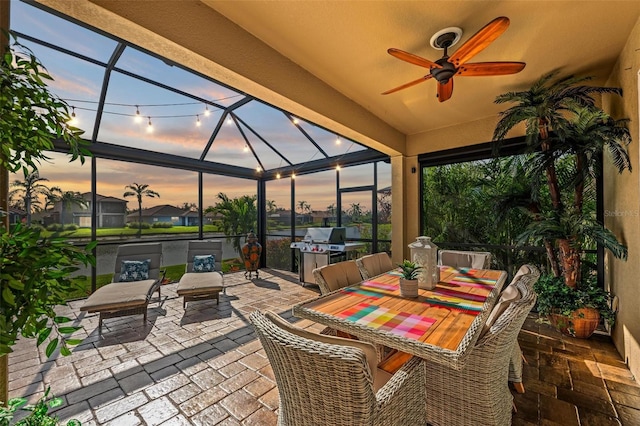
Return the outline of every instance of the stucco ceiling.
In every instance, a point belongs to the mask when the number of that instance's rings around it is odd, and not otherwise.
[[[492,103],[496,96],[502,93],[527,87],[541,75],[555,69],[568,73],[593,76],[603,85],[640,14],[640,1],[324,1],[227,1],[201,0],[207,5],[401,132],[410,135],[493,116],[505,107]],[[520,61],[528,63],[523,71],[516,75],[484,77],[456,77],[454,93],[450,100],[440,104],[436,97],[436,82],[431,80],[393,94],[384,95],[380,93],[425,75],[428,70],[391,57],[386,50],[392,46],[434,61],[442,56],[442,51],[431,48],[428,41],[434,33],[444,28],[454,26],[463,28],[462,38],[453,51],[487,23],[499,16],[507,16],[511,23],[506,32],[469,62],[496,61]]]

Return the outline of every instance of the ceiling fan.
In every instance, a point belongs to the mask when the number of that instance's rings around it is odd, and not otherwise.
[[[382,93],[384,96],[415,85],[432,78],[437,80],[437,95],[439,102],[444,102],[451,97],[453,90],[453,75],[466,76],[487,76],[515,74],[522,70],[526,64],[522,62],[489,62],[467,63],[471,58],[483,50],[503,33],[508,27],[510,22],[507,17],[498,17],[486,25],[458,48],[456,52],[449,56],[448,49],[458,42],[462,33],[461,28],[451,27],[438,32],[431,39],[431,46],[437,49],[444,50],[444,56],[434,62],[408,52],[393,48],[388,49],[389,54],[404,61],[427,68],[431,71],[423,77]]]

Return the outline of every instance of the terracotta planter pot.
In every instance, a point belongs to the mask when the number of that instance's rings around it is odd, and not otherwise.
[[[600,314],[595,308],[582,308],[572,312],[570,316],[554,313],[549,317],[552,324],[562,333],[573,337],[585,339],[590,337],[597,327],[600,321]]]
[[[403,278],[400,278],[400,293],[401,297],[414,298],[418,297],[418,280],[407,280]]]

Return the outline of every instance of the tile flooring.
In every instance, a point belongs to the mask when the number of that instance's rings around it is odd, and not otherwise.
[[[181,300],[175,293],[176,284],[163,285],[161,301],[150,304],[148,322],[143,328],[141,315],[105,320],[102,337],[97,332],[98,315],[82,313],[78,309],[82,301],[72,302],[63,312],[83,328],[83,342],[67,357],[53,355],[49,360],[30,340],[19,342],[9,360],[9,381],[10,397],[24,396],[34,402],[50,385],[54,394],[63,398],[64,404],[56,413],[62,420],[77,418],[84,426],[105,425],[130,426],[137,425],[253,425],[268,426],[277,424],[278,397],[272,370],[248,320],[248,314],[256,309],[272,310],[286,317],[291,317],[290,307],[319,293],[316,286],[301,287],[295,274],[269,269],[261,271],[261,279],[250,281],[241,273],[225,275],[226,295],[221,295],[219,307],[213,301],[191,302],[184,311]],[[528,363],[525,367],[525,395],[514,394],[517,411],[513,418],[513,425],[640,425],[640,388],[606,336],[595,336],[585,341],[564,337],[547,326],[537,324],[533,315],[527,321],[520,335],[520,343]],[[305,320],[296,324],[316,330],[324,328]]]

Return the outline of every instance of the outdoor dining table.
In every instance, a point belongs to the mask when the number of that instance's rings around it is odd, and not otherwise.
[[[292,309],[294,316],[308,319],[355,336],[365,341],[386,346],[459,370],[463,367],[465,358],[477,340],[484,324],[499,295],[507,276],[506,271],[460,268],[441,266],[440,271],[440,280],[434,290],[420,289],[418,298],[404,298],[400,296],[399,286],[400,272],[396,269],[352,286],[346,287],[296,305]]]

